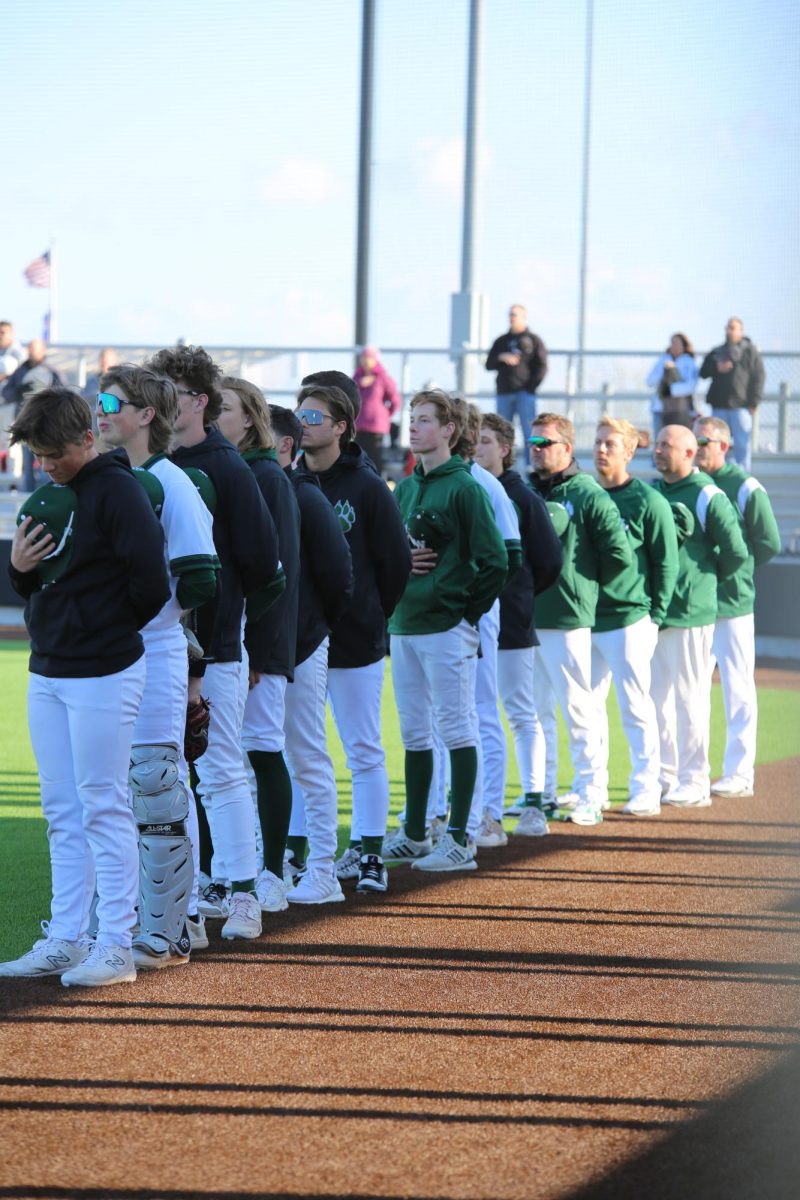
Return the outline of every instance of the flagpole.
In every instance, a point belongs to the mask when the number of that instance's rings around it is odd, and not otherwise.
[[[49,304],[47,317],[48,333],[48,341],[51,346],[57,342],[57,329],[56,306],[57,293],[56,284],[57,280],[56,259],[56,244],[55,239],[51,237],[49,245],[50,271],[49,298]]]

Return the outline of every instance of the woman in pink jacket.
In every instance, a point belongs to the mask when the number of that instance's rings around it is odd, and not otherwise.
[[[401,400],[396,384],[380,362],[378,349],[367,345],[360,354],[359,363],[353,377],[359,388],[361,400],[361,409],[356,421],[357,440],[373,462],[378,472],[382,474],[384,438],[389,433],[393,416],[401,409]]]

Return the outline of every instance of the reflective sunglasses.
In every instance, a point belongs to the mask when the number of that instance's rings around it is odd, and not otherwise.
[[[539,448],[544,449],[557,444],[568,444],[562,440],[553,439],[537,436],[532,436],[528,438],[528,444],[534,448]]]
[[[303,408],[296,410],[295,415],[299,420],[307,425],[322,425],[326,418],[334,421],[333,417],[318,410],[311,408]]]
[[[703,447],[713,443],[716,444],[721,444],[721,439],[715,439],[707,437],[697,437],[697,443],[698,447]]]
[[[132,402],[107,392],[98,392],[96,398],[96,408],[108,415],[117,414],[121,412],[122,405],[127,404],[132,404]]]

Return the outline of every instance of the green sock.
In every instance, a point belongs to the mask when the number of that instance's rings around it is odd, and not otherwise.
[[[529,793],[525,793],[524,802],[524,807],[531,807],[536,808],[542,811],[542,792],[531,792]]]
[[[246,880],[233,880],[231,886],[231,894],[241,892],[247,893],[255,895],[255,879]]]
[[[350,839],[349,846],[350,849],[361,849],[362,845],[361,839]]]
[[[291,779],[281,752],[249,751],[248,756],[256,777],[258,814],[261,825],[264,848],[264,866],[278,878],[282,878],[284,853],[286,846],[291,813],[292,795]]]
[[[382,837],[363,837],[361,845],[361,849],[362,855],[381,855],[383,839]]]
[[[299,836],[288,836],[286,843],[286,847],[290,852],[293,859],[302,865],[305,861],[307,850],[307,838]]]
[[[406,749],[405,758],[406,810],[405,829],[407,836],[413,840],[422,841],[425,837],[427,801],[433,775],[434,758],[432,750],[413,751]]]
[[[462,846],[466,844],[466,828],[472,802],[477,772],[477,750],[475,746],[450,750],[451,784],[451,809],[448,830],[456,842]]]

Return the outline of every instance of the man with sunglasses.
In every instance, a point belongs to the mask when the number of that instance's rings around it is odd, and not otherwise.
[[[656,468],[661,477],[653,484],[670,503],[678,527],[679,559],[676,586],[662,623],[652,664],[652,696],[659,715],[662,803],[679,807],[704,806],[711,804],[708,750],[710,731],[710,660],[714,623],[716,618],[718,582],[736,574],[748,559],[736,509],[707,473],[695,470],[697,444],[694,433],[683,426],[669,425],[660,430],[654,452]]]
[[[105,447],[124,448],[132,465],[159,485],[161,493],[158,511],[165,537],[165,554],[170,582],[170,599],[142,632],[145,648],[146,684],[134,732],[129,782],[139,834],[140,882],[139,931],[133,942],[133,958],[138,969],[154,969],[187,963],[191,947],[207,945],[202,918],[190,905],[194,877],[193,848],[198,846],[196,810],[190,792],[187,766],[183,753],[188,687],[186,639],[180,622],[182,613],[210,601],[216,593],[218,564],[212,534],[211,515],[189,477],[167,457],[178,407],[176,384],[144,367],[116,364],[102,374],[96,401],[98,433]]]
[[[389,489],[355,441],[355,416],[348,394],[336,386],[312,384],[300,389],[296,414],[303,427],[299,468],[313,473],[336,512],[352,556],[354,591],[352,600],[331,630],[329,652],[328,695],[352,777],[353,801],[352,848],[361,847],[357,890],[386,892],[387,876],[381,852],[389,808],[389,786],[381,735],[381,706],[387,638],[386,624],[404,590],[411,568],[411,556],[403,523]],[[340,888],[336,875],[308,872],[287,898],[293,902],[322,903],[339,898]]]
[[[199,699],[201,687],[211,706],[208,748],[196,763],[201,799],[207,812],[214,842],[232,885],[229,901],[222,881],[211,881],[200,910],[206,915],[226,918],[221,931],[223,938],[257,938],[262,930],[261,908],[255,892],[256,858],[255,814],[240,745],[247,681],[241,666],[244,653],[242,635],[246,602],[248,619],[257,619],[269,606],[280,567],[276,529],[252,472],[238,452],[215,427],[222,408],[221,371],[202,347],[183,346],[159,351],[146,365],[174,381],[179,403],[173,433],[172,461],[181,467],[199,469],[209,477],[215,494],[213,537],[221,568],[219,596],[199,610],[199,636],[205,652],[204,659],[190,663],[189,700]]]
[[[591,687],[591,630],[595,621],[599,587],[608,585],[632,563],[631,550],[617,509],[596,480],[580,469],[572,454],[576,435],[571,420],[553,413],[543,413],[534,420],[530,439],[534,486],[545,501],[562,545],[563,563],[559,580],[535,599],[534,612],[539,639],[534,676],[535,704],[546,746],[545,795],[556,795],[557,771],[556,700],[565,719],[575,777],[574,789],[577,799],[568,819],[585,826],[602,822],[602,812],[608,803],[608,776],[596,699]]]
[[[123,452],[98,453],[90,410],[83,398],[68,388],[45,388],[27,399],[10,429],[10,443],[25,442],[52,481],[29,498],[30,514],[22,518],[13,539],[9,571],[14,588],[26,599],[25,617],[31,640],[28,706],[30,734],[40,776],[42,807],[47,822],[52,881],[51,920],[43,923],[43,936],[25,956],[0,966],[2,977],[60,976],[66,986],[107,986],[136,980],[131,947],[139,880],[135,819],[128,800],[128,777],[134,728],[145,682],[144,649],[140,632],[159,612],[170,596],[159,523]],[[36,519],[54,501],[67,507],[60,529]],[[94,944],[88,941],[89,914],[96,887],[98,931]]]
[[[748,551],[748,559],[734,574],[718,581],[717,612],[712,641],[711,668],[716,660],[719,667],[726,720],[726,738],[722,778],[711,784],[712,795],[745,797],[753,795],[757,721],[757,694],[755,685],[754,568],[767,562],[781,550],[781,538],[769,497],[762,484],[736,463],[725,461],[732,442],[730,426],[721,417],[697,419],[694,428],[698,447],[696,463],[726,495],[737,510]]]

